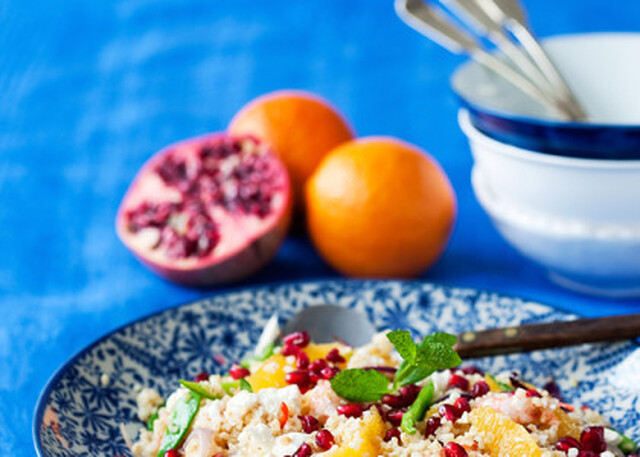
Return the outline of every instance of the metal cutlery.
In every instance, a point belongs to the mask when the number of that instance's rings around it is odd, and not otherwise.
[[[442,9],[422,0],[396,0],[395,5],[397,14],[408,25],[454,53],[464,53],[504,78],[531,97],[537,100],[558,117],[568,120],[584,120],[586,115],[557,70],[542,48],[527,29],[523,10],[516,8],[519,4],[502,0],[472,0],[440,0],[448,7],[449,11],[457,13],[457,17],[477,34],[490,40],[498,47],[512,64],[510,65],[484,48],[480,40],[453,22]],[[510,36],[517,33],[526,44],[512,41]]]

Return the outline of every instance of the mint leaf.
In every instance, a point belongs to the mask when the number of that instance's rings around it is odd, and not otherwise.
[[[442,370],[460,365],[462,361],[458,354],[452,347],[455,342],[455,338],[453,344],[444,344],[437,342],[431,342],[430,344],[423,346],[421,344],[417,357],[419,365],[428,366],[435,371]]]
[[[389,381],[387,377],[376,370],[354,369],[346,369],[335,375],[330,381],[332,389],[341,397],[347,400],[355,402],[375,402],[381,399],[382,395],[390,392],[389,387]]]
[[[437,332],[426,336],[419,344],[415,344],[411,338],[409,332],[398,330],[387,335],[390,340],[404,360],[397,372],[393,388],[416,383],[426,378],[436,371],[454,367],[460,365],[462,361],[453,347],[457,339],[454,335],[441,332]]]
[[[427,410],[432,403],[435,389],[434,386],[433,381],[430,380],[421,390],[416,399],[409,409],[403,414],[401,422],[401,427],[404,432],[410,434],[416,434],[415,424],[424,419]]]
[[[412,384],[415,384],[425,379],[435,371],[431,367],[427,366],[419,366],[413,365],[404,371],[402,378],[397,377],[395,382],[396,386],[401,387]]]
[[[457,342],[457,336],[443,332],[435,332],[424,337],[424,339],[418,344],[422,348],[431,344],[436,343],[445,345],[451,347]]]
[[[408,331],[400,330],[396,330],[387,334],[387,337],[394,346],[396,350],[405,361],[410,362],[414,361],[417,353],[417,346],[413,340],[410,333]]]
[[[207,389],[203,386],[198,383],[184,380],[179,380],[181,385],[189,390],[194,393],[208,399],[215,400],[220,399],[221,397],[213,394]]]

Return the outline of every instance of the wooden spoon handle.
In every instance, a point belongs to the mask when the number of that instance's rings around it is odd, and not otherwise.
[[[469,358],[529,351],[598,342],[615,341],[640,337],[640,314],[632,314],[600,318],[582,319],[570,321],[526,325],[497,329],[464,332],[458,335],[458,342],[455,347],[462,358]]]

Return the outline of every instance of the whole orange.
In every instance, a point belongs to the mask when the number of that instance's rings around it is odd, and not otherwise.
[[[370,137],[351,141],[335,149],[325,157],[308,182],[306,189],[307,223],[312,241],[323,258],[338,271],[349,276],[394,278],[415,277],[431,266],[441,255],[450,236],[456,218],[456,201],[454,192],[447,177],[436,161],[423,151],[405,142],[389,137]]]
[[[303,91],[283,90],[263,95],[248,103],[235,116],[228,127],[231,134],[251,134],[270,144],[284,163],[290,175],[296,207],[301,208],[304,200],[303,189],[306,181],[326,154],[335,147],[353,138],[352,130],[338,111],[325,100],[315,95]]]

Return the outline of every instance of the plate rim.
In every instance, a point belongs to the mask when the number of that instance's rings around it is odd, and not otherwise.
[[[405,280],[389,279],[357,279],[340,278],[336,279],[320,279],[316,280],[310,279],[274,281],[246,286],[235,286],[221,290],[210,290],[211,294],[192,300],[167,307],[144,315],[127,322],[104,334],[81,349],[68,358],[53,372],[44,385],[38,396],[34,409],[31,434],[37,457],[47,457],[43,452],[42,443],[40,439],[39,431],[45,411],[45,400],[49,397],[54,385],[72,364],[96,346],[123,329],[172,310],[209,300],[220,295],[230,295],[241,292],[249,292],[259,289],[282,287],[297,285],[350,284],[407,284],[428,285],[450,289],[469,290],[479,293],[485,293],[497,296],[501,298],[516,299],[532,302],[560,312],[572,318],[578,318],[583,316],[567,309],[562,307],[550,305],[523,295],[513,295],[485,288],[478,288],[470,286],[455,285],[444,282],[432,281],[420,279]]]

